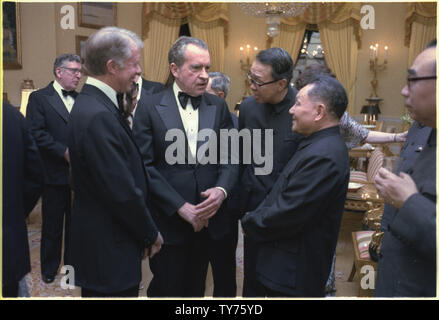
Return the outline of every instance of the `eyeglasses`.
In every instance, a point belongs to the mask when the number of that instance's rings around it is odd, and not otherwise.
[[[82,72],[82,70],[81,69],[73,68],[65,67],[61,67],[61,68],[69,70],[71,72],[76,75],[77,74],[81,74]]]
[[[409,90],[411,86],[411,82],[415,81],[426,80],[432,79],[436,79],[437,77],[436,75],[432,75],[430,76],[414,77],[407,77],[407,85]]]
[[[280,80],[275,80],[267,82],[263,83],[265,82],[258,82],[253,79],[251,74],[249,71],[247,74],[247,78],[251,86],[251,84],[253,84],[259,87],[261,87],[265,85],[267,85],[278,81]]]

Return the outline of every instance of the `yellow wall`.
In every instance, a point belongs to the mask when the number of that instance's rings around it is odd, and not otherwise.
[[[23,79],[28,78],[34,80],[35,86],[41,88],[53,79],[52,70],[53,61],[57,55],[67,52],[75,52],[75,35],[90,36],[96,29],[77,27],[77,20],[75,30],[64,30],[60,28],[60,8],[66,4],[72,5],[76,10],[76,3],[21,3],[21,19],[23,59],[23,70],[4,70],[4,91],[8,92],[9,101],[18,106],[20,98],[20,85]],[[359,51],[357,71],[357,88],[354,115],[358,115],[362,105],[366,103],[365,99],[370,95],[370,83],[372,74],[369,69],[369,47],[373,42],[389,46],[389,62],[386,69],[378,75],[379,84],[378,95],[385,100],[381,104],[382,117],[400,117],[403,112],[403,100],[399,93],[405,82],[408,56],[408,48],[404,46],[404,24],[406,3],[370,3],[374,6],[376,15],[375,30],[363,30],[363,38],[362,47]],[[236,4],[229,4],[229,31],[228,44],[225,50],[225,73],[230,76],[232,83],[231,91],[227,100],[231,110],[241,98],[244,92],[244,72],[240,70],[239,55],[239,47],[248,43],[263,50],[266,46],[265,27],[265,19],[251,17],[244,14]],[[118,26],[129,29],[141,35],[142,3],[118,3],[117,14],[117,20]]]

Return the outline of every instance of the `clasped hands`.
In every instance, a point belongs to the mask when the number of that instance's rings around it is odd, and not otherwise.
[[[397,176],[385,168],[381,168],[375,178],[375,185],[380,196],[384,198],[385,201],[393,206],[398,209],[400,209],[408,198],[412,195],[419,192],[416,185],[412,178],[408,174],[401,172]]]
[[[195,232],[200,232],[203,228],[208,226],[208,220],[215,215],[225,198],[224,192],[218,188],[210,188],[200,194],[205,200],[197,205],[194,205],[187,202],[177,211],[180,216],[186,221],[191,224]]]

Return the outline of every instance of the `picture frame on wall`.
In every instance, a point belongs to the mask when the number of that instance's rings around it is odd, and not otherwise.
[[[77,35],[75,38],[76,46],[76,54],[81,57],[82,61],[83,62],[84,62],[85,54],[85,45],[88,38],[87,36],[81,36]]]
[[[78,25],[81,27],[85,27],[99,29],[106,26],[115,26],[117,19],[117,3],[105,2],[82,2],[78,4]]]
[[[22,54],[21,41],[20,18],[20,4],[15,2],[2,2],[3,10],[3,69],[22,69]]]

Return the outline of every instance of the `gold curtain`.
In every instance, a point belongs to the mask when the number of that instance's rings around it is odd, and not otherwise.
[[[169,19],[157,14],[153,16],[149,24],[150,34],[144,41],[144,54],[145,76],[148,80],[157,81],[163,83],[167,81],[169,74],[168,51],[178,36],[181,23],[176,19]]]
[[[301,24],[294,25],[280,24],[280,32],[279,36],[274,39],[271,45],[273,47],[279,47],[284,49],[290,54],[293,59],[294,64],[298,56],[299,51],[301,47],[306,27],[306,24],[300,23]]]
[[[164,82],[168,79],[169,70],[167,58],[168,52],[173,42],[177,39],[180,25],[186,21],[189,22],[192,35],[201,39],[208,45],[211,55],[211,63],[214,70],[223,71],[224,67],[224,48],[227,43],[228,21],[228,3],[182,2],[146,2],[143,4],[142,27],[142,35],[145,45],[144,54],[145,68],[150,79],[157,81]]]
[[[292,26],[296,26],[300,24],[314,24],[329,23],[338,24],[347,20],[352,20],[354,34],[357,41],[358,48],[361,48],[361,38],[362,34],[360,25],[361,15],[360,11],[361,9],[361,3],[312,3],[305,11],[302,15],[295,17],[281,19],[281,24],[286,24]]]
[[[409,51],[408,66],[410,67],[413,63],[416,57],[426,46],[430,41],[437,37],[436,32],[436,21],[437,17],[436,10],[436,3],[409,3],[407,7],[405,44],[409,46]]]
[[[330,69],[335,73],[337,78],[346,90],[349,101],[347,111],[354,114],[356,75],[358,51],[358,47],[355,38],[354,25],[352,20],[347,20],[338,24],[327,22],[319,24],[319,30],[323,48],[325,52],[325,59]]]
[[[194,18],[190,18],[189,21],[189,26],[191,35],[202,40],[208,44],[209,48],[210,55],[211,61],[211,70],[214,71],[224,72],[224,47],[225,45],[223,40],[224,38],[224,29],[222,25],[218,21],[206,22],[201,22]]]

